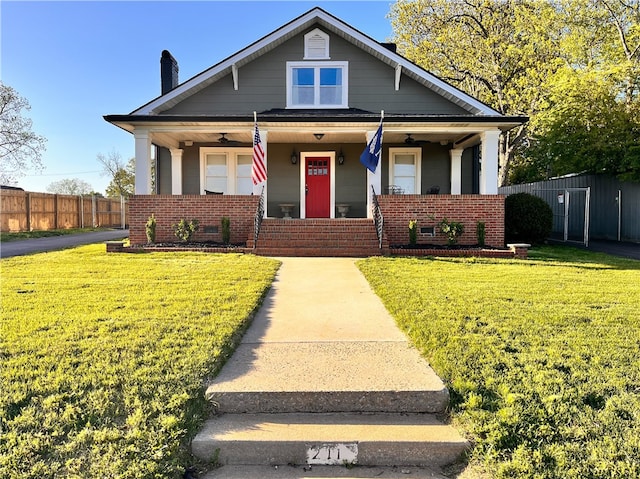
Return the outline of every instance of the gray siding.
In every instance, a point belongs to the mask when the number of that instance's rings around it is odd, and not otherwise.
[[[448,146],[443,146],[436,144],[425,144],[422,149],[421,183],[422,193],[426,194],[431,187],[435,186],[440,187],[439,194],[450,194],[450,158]]]
[[[157,194],[171,194],[172,182],[171,157],[170,151],[166,148],[158,147],[157,152],[157,172],[156,176],[158,184],[156,190]]]
[[[163,113],[168,114],[221,114],[243,113],[286,107],[286,61],[302,61],[304,50],[303,34],[287,41],[270,52],[238,69],[239,91],[234,91],[232,78],[230,74]],[[330,53],[331,61],[349,61],[349,107],[371,111],[382,110],[393,113],[466,114],[466,111],[404,75],[402,77],[399,91],[395,91],[395,70],[357,47],[334,34],[330,34]]]
[[[590,187],[590,213],[589,217],[590,227],[589,239],[602,239],[617,240],[618,220],[622,241],[640,242],[640,183],[620,182],[616,177],[600,175],[580,175],[577,176],[499,188],[501,194],[511,194],[519,192],[527,192],[544,198],[550,205],[554,213],[554,232],[556,236],[563,233],[563,213],[564,207],[558,204],[558,193],[562,192],[567,188],[583,188]],[[583,225],[584,195],[577,193],[571,195],[569,218],[569,232],[570,240],[580,236]],[[620,201],[620,219],[618,201]]]

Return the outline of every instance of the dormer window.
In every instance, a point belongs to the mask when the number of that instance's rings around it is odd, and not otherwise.
[[[287,62],[287,108],[348,108],[348,62]]]
[[[329,36],[319,29],[315,29],[304,36],[304,60],[317,59],[330,59],[329,52]]]

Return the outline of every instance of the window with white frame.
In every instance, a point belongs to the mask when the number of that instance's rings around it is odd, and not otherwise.
[[[348,108],[348,62],[287,62],[287,108]]]
[[[245,148],[228,149],[216,148],[200,148],[201,176],[201,193],[209,192],[227,194],[249,195],[252,194],[252,181],[251,177],[252,159],[252,150]]]
[[[389,148],[389,155],[390,159],[389,164],[389,185],[393,185],[401,189],[404,194],[421,194],[421,148]]]

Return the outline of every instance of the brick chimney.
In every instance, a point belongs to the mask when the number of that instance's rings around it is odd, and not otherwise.
[[[178,85],[178,63],[168,50],[163,50],[161,56],[161,94],[164,95],[170,91]]]

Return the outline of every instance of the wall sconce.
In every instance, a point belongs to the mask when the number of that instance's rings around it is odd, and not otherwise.
[[[324,136],[324,134],[322,133],[314,133],[314,135],[317,140],[321,140]]]
[[[339,152],[337,160],[338,159],[338,164],[342,165],[344,164],[345,158],[342,149]]]
[[[292,152],[290,159],[292,164],[294,165],[297,164],[298,160],[298,157],[296,152],[295,149]]]

